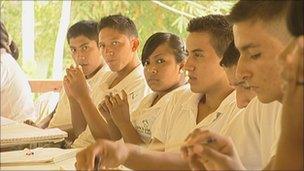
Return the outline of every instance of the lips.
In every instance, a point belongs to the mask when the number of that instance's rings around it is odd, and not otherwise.
[[[147,79],[147,82],[151,83],[156,82],[160,81],[159,80],[154,78],[149,78],[151,79]]]

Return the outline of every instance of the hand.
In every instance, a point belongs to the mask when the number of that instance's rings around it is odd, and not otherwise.
[[[300,37],[293,41],[284,51],[279,57],[279,63],[282,69],[281,71],[281,75],[283,79],[283,88],[284,92],[283,101],[283,118],[285,117],[289,119],[282,119],[282,127],[288,127],[294,130],[303,130],[303,103],[304,71],[304,59],[303,54],[304,56],[303,49],[304,37],[300,35]],[[290,135],[295,135],[294,132]],[[284,131],[286,130],[281,130]]]
[[[77,162],[75,164],[77,170],[92,170],[97,167],[95,165],[94,167],[95,160],[96,158],[100,158],[100,164],[98,169],[119,167],[117,166],[124,164],[128,157],[129,153],[129,151],[125,143],[121,141],[116,141],[116,142],[105,140],[97,140],[95,144],[91,145],[85,149],[76,154],[76,158]]]
[[[118,94],[107,96],[106,95],[105,101],[106,105],[110,112],[110,114],[115,124],[119,127],[123,127],[123,125],[131,123],[130,122],[129,105],[128,103],[127,94],[123,89],[122,92],[122,99]]]
[[[232,141],[228,138],[223,137],[217,134],[211,132],[207,130],[196,129],[189,135],[184,144],[181,148],[182,156],[184,158],[188,161],[190,167],[194,170],[198,170],[202,169],[202,165],[208,170],[243,170],[245,169],[242,164],[239,158],[235,148]]]
[[[70,68],[66,69],[67,76],[66,74],[65,79],[65,89],[67,93],[79,102],[84,99],[87,99],[89,96],[89,89],[84,75],[82,70],[81,66],[79,66],[75,68],[72,65]]]
[[[107,106],[106,105],[105,100],[104,100],[98,105],[98,109],[101,114],[107,122],[112,121],[112,116],[111,118],[110,112]]]

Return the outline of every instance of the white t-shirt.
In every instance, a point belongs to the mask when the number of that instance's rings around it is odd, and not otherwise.
[[[282,105],[278,102],[273,102],[268,104],[264,104],[260,102],[257,98],[254,98],[243,111],[239,112],[237,116],[226,129],[221,130],[223,135],[231,137],[239,154],[241,160],[245,167],[250,170],[260,170],[266,166],[275,152],[277,143],[279,137],[280,131],[280,116]]]
[[[188,88],[189,86],[190,85],[186,84],[175,89],[163,96],[156,104],[151,107],[151,105],[156,97],[156,93],[152,93],[146,96],[142,101],[139,106],[130,116],[131,121],[134,127],[140,135],[142,140],[148,145],[151,141],[151,128],[152,128],[154,124],[156,119],[162,114],[174,92]]]
[[[145,80],[143,72],[143,66],[139,65],[127,76],[117,84],[117,85],[110,89],[109,88],[111,84],[114,80],[116,77],[116,73],[111,71],[107,72],[104,77],[104,78],[99,86],[99,93],[94,94],[92,95],[93,99],[97,99],[94,103],[96,106],[103,100],[105,96],[110,94],[111,93],[117,93],[121,94],[121,90],[125,90],[128,95],[129,110],[132,112],[136,109],[143,98],[145,96],[151,92]],[[87,126],[85,131],[81,133],[77,139],[74,142],[72,146],[74,148],[80,148],[85,147],[95,142],[94,138],[90,131],[89,126]]]
[[[31,90],[28,80],[25,74],[22,70],[19,65],[14,58],[3,49],[1,49],[1,63],[0,61],[1,67],[1,116],[8,118],[13,120],[22,122],[29,119],[35,122],[37,118],[32,97]]]
[[[221,103],[217,110],[210,114],[200,122],[196,124],[197,115],[198,111],[198,103],[201,98],[201,94],[192,93],[190,89],[175,92],[173,98],[169,103],[163,115],[161,115],[160,119],[152,130],[153,130],[152,136],[157,139],[161,141],[165,146],[165,151],[172,151],[179,152],[180,147],[186,138],[194,129],[199,128],[203,128],[208,129],[214,132],[220,132],[224,125],[230,123],[230,121],[233,117],[240,110],[236,105],[235,91],[226,97]]]
[[[68,98],[63,88],[60,93],[60,98],[55,112],[50,122],[48,127],[50,128],[62,126],[66,125],[70,125],[72,124],[71,119],[71,114],[69,102]],[[107,65],[104,65],[93,77],[87,80],[87,82],[89,86],[90,92],[91,97],[93,98],[92,94],[98,94],[99,92],[98,86],[104,78],[105,73],[109,71],[109,69]],[[95,99],[98,100],[100,99]]]

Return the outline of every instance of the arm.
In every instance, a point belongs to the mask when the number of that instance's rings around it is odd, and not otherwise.
[[[144,142],[142,141],[140,136],[137,131],[133,126],[130,120],[129,107],[127,96],[127,94],[123,89],[122,92],[122,99],[117,93],[116,95],[112,95],[106,98],[106,102],[107,108],[108,108],[113,122],[115,126],[119,129],[122,136],[125,142],[131,143],[134,144],[144,144]]]
[[[82,111],[78,103],[74,97],[73,96],[72,91],[70,86],[71,82],[71,78],[69,71],[69,69],[67,69],[67,74],[69,75],[64,77],[64,81],[63,83],[64,89],[68,98],[71,114],[71,119],[75,136],[78,137],[85,129],[87,124],[85,119],[82,113]]]
[[[139,170],[189,170],[187,163],[180,156],[180,154],[160,152],[150,151],[143,149],[139,146],[134,145],[130,144],[126,144],[120,141],[115,142],[104,140],[98,140],[96,143],[88,147],[77,154],[76,159],[77,159],[76,168],[84,170],[89,170],[94,168],[94,161],[96,157],[102,158],[101,162],[101,166],[113,168],[117,167],[122,164],[132,169]]]
[[[65,80],[67,84],[68,90],[69,90],[71,95],[75,100],[71,105],[71,110],[72,114],[73,112],[82,111],[83,117],[77,118],[76,114],[74,113],[75,118],[74,116],[76,122],[80,121],[85,121],[88,125],[95,139],[98,138],[104,138],[109,139],[110,137],[108,133],[107,123],[103,117],[99,112],[97,108],[93,102],[89,94],[89,90],[83,73],[81,67],[77,67],[75,68],[71,67],[70,69],[67,69],[67,76],[65,76]],[[78,102],[80,108],[76,109],[77,105]],[[78,126],[75,121],[75,126],[75,127],[79,127]],[[73,107],[73,111],[72,112],[72,107]]]
[[[304,112],[303,103],[303,98],[304,76],[303,74],[304,70],[303,45],[304,39],[301,35],[296,41],[295,47],[291,49],[286,49],[287,51],[286,56],[283,52],[279,59],[282,65],[283,70],[281,74],[285,82],[284,87],[284,91],[282,117],[282,126],[280,139],[279,139],[276,157],[273,163],[272,168],[276,170],[290,170],[294,169],[301,170],[303,169],[303,110]]]

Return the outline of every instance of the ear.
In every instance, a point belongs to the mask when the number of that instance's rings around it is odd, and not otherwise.
[[[186,63],[186,60],[183,60],[180,64],[179,62],[180,69],[179,67],[180,72],[184,67]]]
[[[132,52],[138,51],[137,50],[139,47],[139,39],[137,37],[133,37],[131,41],[132,47]]]

